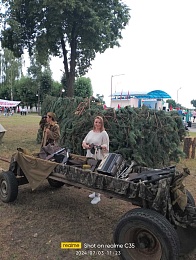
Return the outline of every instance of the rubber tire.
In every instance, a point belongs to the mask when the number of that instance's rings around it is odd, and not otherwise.
[[[193,251],[195,249],[196,241],[196,228],[189,226],[185,228],[182,227],[178,225],[176,230],[180,241],[181,246],[180,247],[180,251],[181,255],[186,255]],[[191,193],[187,190],[186,189],[187,199],[187,203],[192,206],[195,207],[195,201]]]
[[[195,201],[191,193],[187,190],[186,189],[187,199],[187,203],[194,207],[196,206]]]
[[[51,187],[58,188],[62,187],[65,183],[55,180],[49,178],[48,181]]]
[[[8,172],[4,172],[0,173],[0,198],[3,202],[8,203],[8,202],[12,202],[15,200],[16,200],[18,193],[18,183],[16,178],[13,172],[11,171],[6,171]]]
[[[153,210],[141,208],[136,208],[126,213],[119,221],[116,227],[114,234],[114,241],[116,245],[123,245],[123,248],[116,249],[120,258],[124,260],[129,260],[133,259],[146,260],[150,259],[157,260],[177,260],[179,256],[180,248],[180,244],[178,236],[176,231],[172,225],[164,216]],[[150,247],[148,247],[150,241],[155,247],[154,251],[157,251],[157,255],[153,252],[150,253]],[[129,245],[134,242],[135,248],[126,249],[125,247],[126,243],[129,243]],[[140,241],[140,246],[144,245],[144,249],[139,248],[139,239]],[[130,237],[132,233],[133,238]],[[157,245],[157,250],[155,245]]]

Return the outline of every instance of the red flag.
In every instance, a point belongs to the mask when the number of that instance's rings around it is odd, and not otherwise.
[[[107,108],[106,104],[104,104],[103,107],[104,110],[108,109]]]
[[[118,104],[118,109],[120,109],[120,104]]]

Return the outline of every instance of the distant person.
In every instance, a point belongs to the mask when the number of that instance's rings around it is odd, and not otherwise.
[[[193,122],[195,122],[196,116],[196,110],[194,110],[192,114],[193,118]]]
[[[88,132],[82,143],[82,147],[85,149],[87,149],[87,153],[86,155],[87,157],[91,157],[100,160],[102,160],[104,157],[109,151],[109,137],[106,131],[105,131],[103,118],[100,116],[96,116],[94,120],[94,122],[93,129]],[[88,196],[93,199],[91,202],[91,204],[96,204],[101,201],[100,196],[100,194],[98,193],[93,192],[93,193]],[[98,150],[94,153],[96,154],[91,153],[91,144],[93,144],[97,146],[101,146],[102,149],[96,149]]]
[[[11,115],[13,116],[15,112],[14,108],[12,108],[11,111]]]
[[[7,116],[7,107],[5,107],[4,110],[4,116]]]
[[[182,112],[183,113],[181,108],[178,109],[178,113],[181,117],[182,116]]]
[[[27,113],[27,109],[24,107],[25,108],[22,108],[20,113],[22,114],[20,115],[25,115],[25,117]]]

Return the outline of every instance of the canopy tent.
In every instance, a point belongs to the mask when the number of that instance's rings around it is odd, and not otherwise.
[[[0,133],[7,131],[6,130],[0,123]]]
[[[3,107],[15,107],[20,104],[21,101],[16,101],[6,100],[0,99],[0,106]]]

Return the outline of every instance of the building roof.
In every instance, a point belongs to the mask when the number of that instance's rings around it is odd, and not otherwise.
[[[139,99],[160,99],[171,98],[171,96],[167,93],[161,90],[156,90],[146,93],[132,93],[128,91],[129,92],[116,92],[112,95],[117,99],[122,98],[128,98],[135,97]]]
[[[147,95],[148,95],[152,98],[171,98],[171,96],[167,93],[161,90],[153,90],[155,91],[148,92]]]

